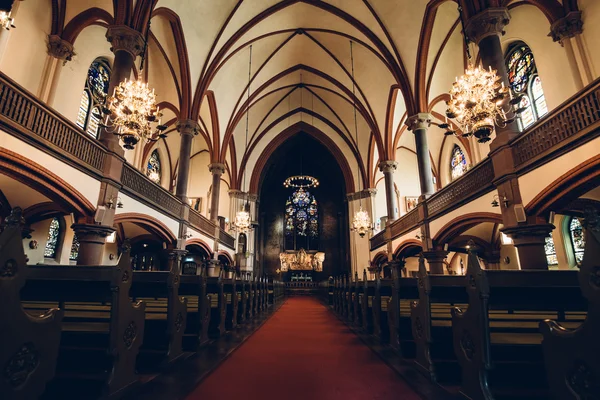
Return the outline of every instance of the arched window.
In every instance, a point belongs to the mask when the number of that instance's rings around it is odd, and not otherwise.
[[[48,236],[44,252],[44,257],[49,258],[56,258],[59,243],[59,239],[61,235],[61,225],[59,219],[55,217],[51,221],[49,229]]]
[[[303,188],[299,188],[290,196],[286,202],[285,211],[285,223],[286,249],[304,248],[309,249],[311,241],[314,245],[315,239],[319,239],[319,223],[318,204],[315,197]]]
[[[550,236],[545,238],[545,252],[548,266],[553,266],[558,265],[558,260],[557,258],[556,251],[552,235],[551,233]]]
[[[519,107],[524,109],[518,121],[519,128],[521,131],[529,127],[548,112],[547,106],[540,79],[538,75],[534,57],[529,47],[524,42],[516,42],[510,47],[506,57],[506,63],[509,82],[511,90],[514,95],[524,95]]]
[[[108,92],[111,71],[107,59],[99,58],[93,61],[88,71],[85,87],[82,94],[78,115],[76,120],[76,124],[91,136],[97,139],[102,106],[105,102]]]
[[[454,145],[451,156],[450,165],[451,175],[451,179],[454,180],[462,176],[467,170],[467,161],[465,156],[462,150],[458,145]]]
[[[79,250],[80,244],[76,235],[74,235],[69,258],[72,261],[76,261],[78,257]]]
[[[154,150],[151,155],[148,161],[147,169],[146,174],[150,180],[160,185],[162,176],[161,165],[160,157],[157,150]]]
[[[584,230],[579,219],[574,217],[570,220],[569,229],[572,247],[575,258],[576,264],[580,265],[583,259],[585,244]]]

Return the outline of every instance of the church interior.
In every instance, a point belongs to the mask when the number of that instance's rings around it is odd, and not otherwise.
[[[256,399],[347,399],[600,400],[600,51],[600,0],[0,0],[0,400],[133,399],[137,400]]]

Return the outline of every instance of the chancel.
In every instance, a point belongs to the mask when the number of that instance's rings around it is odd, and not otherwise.
[[[600,0],[5,0],[0,2],[0,400],[352,399],[596,400],[600,398],[600,57]]]

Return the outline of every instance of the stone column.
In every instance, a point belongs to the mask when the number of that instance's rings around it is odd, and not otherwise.
[[[504,233],[511,237],[518,254],[520,265],[522,270],[530,269],[539,270],[547,270],[548,268],[545,252],[545,238],[549,236],[555,226],[551,224],[540,224],[538,225],[527,225],[512,227],[508,227],[501,230]]]
[[[77,261],[77,265],[102,265],[103,252],[106,239],[106,237],[116,230],[112,227],[92,224],[73,224],[71,227],[74,231],[80,244]]]
[[[209,164],[209,170],[212,174],[212,190],[210,214],[210,220],[217,223],[218,219],[219,209],[220,182],[220,178],[225,171],[225,165],[221,163],[213,163]]]
[[[430,274],[435,274],[444,275],[444,262],[448,253],[447,251],[439,250],[432,250],[430,251],[424,251],[423,255],[427,261],[429,266],[429,270]]]
[[[111,43],[111,51],[115,54],[114,58],[109,85],[109,95],[112,95],[114,89],[122,82],[131,77],[131,73],[134,66],[135,60],[144,51],[144,39],[141,33],[125,25],[113,25],[108,28],[106,35],[107,40]],[[119,138],[115,135],[101,128],[99,137],[101,142],[111,151],[120,155],[125,153],[119,143]]]
[[[179,120],[177,123],[177,129],[180,133],[181,137],[177,179],[176,196],[186,204],[187,204],[188,185],[190,168],[190,161],[193,138],[199,131],[199,125],[196,121],[190,120]]]
[[[409,118],[406,122],[408,129],[414,133],[415,138],[417,158],[422,198],[429,196],[435,192],[431,165],[430,154],[427,139],[427,131],[433,116],[428,113],[419,113]]]
[[[395,191],[394,178],[394,172],[397,168],[398,163],[394,161],[388,160],[390,161],[383,161],[379,163],[379,167],[382,172],[384,176],[386,193],[387,215],[390,222],[395,220],[399,217],[397,197]]]
[[[594,75],[588,52],[584,45],[581,35],[583,28],[583,22],[581,16],[581,11],[572,11],[562,18],[553,23],[549,34],[555,42],[559,42],[565,49],[573,78],[578,90],[580,90],[593,81]]]
[[[52,105],[58,81],[59,73],[61,69],[60,62],[64,66],[69,61],[71,61],[75,53],[72,44],[57,35],[49,35],[48,38],[47,50],[48,56],[42,74],[42,78],[38,92],[38,97],[43,101]]]

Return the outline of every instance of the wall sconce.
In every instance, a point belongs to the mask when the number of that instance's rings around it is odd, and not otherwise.
[[[109,209],[114,209],[115,207],[120,209],[123,208],[123,204],[119,196],[114,196],[106,203],[106,207]]]
[[[499,204],[500,199],[498,194],[495,194],[491,203],[492,207],[499,207],[500,203]],[[504,195],[502,195],[502,202],[504,206],[504,208],[508,208],[510,203],[506,196]]]

